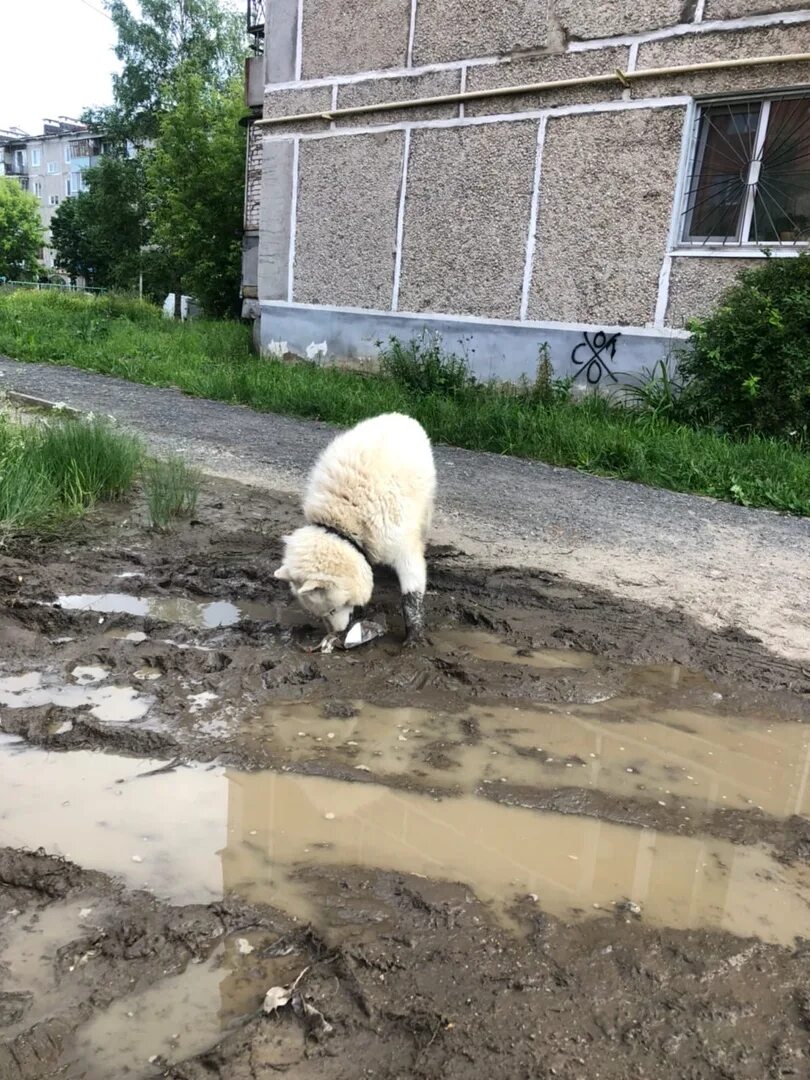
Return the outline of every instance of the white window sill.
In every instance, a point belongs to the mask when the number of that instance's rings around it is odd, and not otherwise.
[[[697,244],[693,246],[683,246],[672,249],[668,254],[674,258],[684,257],[705,258],[728,258],[745,259],[764,258],[768,255],[777,258],[790,258],[798,256],[801,252],[810,250],[810,244],[803,242],[794,244],[782,243],[765,244],[757,246],[747,245]]]

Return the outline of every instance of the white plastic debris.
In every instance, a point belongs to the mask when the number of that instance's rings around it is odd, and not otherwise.
[[[254,951],[254,948],[246,938],[238,938],[236,944],[238,954],[244,956],[248,955]]]
[[[343,649],[351,649],[366,644],[385,634],[385,627],[381,622],[369,620],[360,620],[352,625],[347,632],[343,640]]]

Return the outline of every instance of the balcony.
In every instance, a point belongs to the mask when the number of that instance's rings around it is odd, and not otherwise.
[[[266,0],[247,0],[247,33],[251,43],[252,50],[257,56],[263,52],[266,15]]]

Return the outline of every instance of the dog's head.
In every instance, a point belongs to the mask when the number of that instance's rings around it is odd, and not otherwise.
[[[305,527],[284,538],[285,550],[283,563],[274,573],[275,578],[288,582],[292,594],[304,610],[324,621],[334,634],[347,630],[354,607],[362,607],[370,600],[373,582],[372,572],[365,559],[356,551],[339,539],[315,527]]]

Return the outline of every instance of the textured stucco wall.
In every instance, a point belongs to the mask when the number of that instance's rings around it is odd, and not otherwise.
[[[456,93],[460,91],[461,71],[439,71],[416,76],[386,78],[342,85],[338,88],[337,108],[351,108],[374,103],[381,103]],[[457,115],[458,106],[454,104],[388,111],[361,116],[349,117],[337,123],[342,126],[391,124],[406,121],[443,118]]]
[[[412,61],[417,65],[508,53],[518,50],[545,48],[561,40],[549,23],[549,0],[418,0]]]
[[[473,314],[492,317],[518,318],[529,215],[537,133],[536,123],[528,122],[444,130],[425,130],[412,133],[408,172],[399,310]]]
[[[785,12],[807,8],[807,0],[707,0],[703,17],[708,20],[735,18],[750,15]]]
[[[394,132],[357,136],[339,137],[300,143],[296,246],[294,272],[294,299],[299,302],[343,305],[386,309],[391,305],[397,214],[402,172],[403,132]]]
[[[628,47],[620,47],[569,54],[548,56],[520,57],[509,62],[470,68],[467,75],[467,90],[474,91],[505,86],[515,86],[602,74],[613,74],[618,67],[627,67]],[[618,83],[553,89],[534,94],[493,98],[469,103],[465,106],[467,116],[491,115],[532,110],[557,105],[607,100],[621,97],[622,89]]]
[[[304,0],[302,33],[303,77],[309,78],[406,66],[410,23],[410,0]]]
[[[686,21],[690,21],[694,11],[695,3],[688,0],[551,0],[554,13],[570,38],[584,40],[645,31],[678,24],[686,14]]]
[[[583,322],[646,325],[653,317],[657,297],[659,273],[668,235],[684,119],[682,107],[572,116],[549,120],[543,159],[536,256],[529,309],[530,318]]]
[[[294,149],[291,141],[275,142],[263,139],[262,150],[260,228],[258,258],[258,294],[263,299],[286,299],[288,292],[288,273],[291,238],[291,218],[290,214],[293,186]]]
[[[762,259],[678,257],[673,259],[671,272],[667,324],[677,329],[685,327],[689,319],[706,316],[715,307],[723,291],[732,284],[736,274],[742,269],[762,265]]]
[[[810,51],[810,23],[803,24],[695,34],[642,44],[639,48],[637,65],[638,69],[688,65],[694,63],[773,55],[786,55]],[[731,91],[747,92],[788,86],[807,85],[810,80],[810,63],[796,63],[732,69],[706,73],[675,75],[634,84],[633,97],[643,97],[649,94],[720,94]]]

